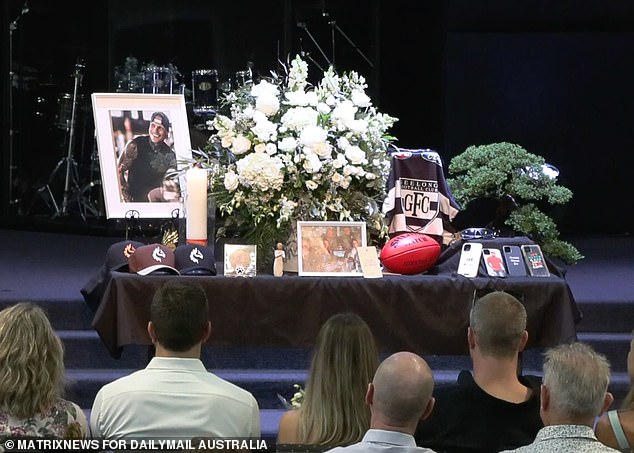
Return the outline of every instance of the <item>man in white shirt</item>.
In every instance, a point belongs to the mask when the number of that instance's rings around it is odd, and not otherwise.
[[[426,418],[433,411],[434,401],[432,395],[434,384],[432,371],[424,360],[416,354],[405,352],[400,352],[390,356],[381,363],[376,372],[372,383],[369,384],[366,396],[366,403],[370,406],[371,415],[370,428],[360,442],[346,447],[338,447],[328,451],[334,453],[350,453],[359,452],[382,453],[433,453],[433,450],[416,446],[413,434],[419,420]]]
[[[208,372],[200,359],[201,346],[209,337],[211,327],[207,300],[203,289],[195,283],[184,284],[177,281],[167,281],[155,294],[152,300],[148,332],[157,352],[146,368],[107,384],[97,394],[91,411],[90,424],[93,437],[113,439],[222,437],[243,438],[260,436],[259,408],[255,398],[248,392]]]

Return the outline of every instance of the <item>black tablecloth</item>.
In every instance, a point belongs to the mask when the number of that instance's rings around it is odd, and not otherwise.
[[[189,276],[147,276],[118,272],[111,272],[93,321],[93,326],[113,356],[118,357],[123,346],[131,344],[151,344],[146,329],[149,318],[149,306],[153,293],[166,279],[197,283],[203,287],[208,297],[213,331],[209,344],[243,346],[311,347],[324,321],[335,313],[349,311],[359,314],[370,326],[381,349],[385,351],[409,350],[421,354],[467,354],[466,333],[469,310],[476,294],[490,290],[505,290],[519,298],[525,305],[528,315],[529,347],[546,347],[573,340],[576,336],[576,325],[581,317],[571,292],[561,272],[551,265],[552,276],[547,278],[525,277],[489,278],[482,268],[479,277],[471,279],[455,274],[460,247],[458,243],[445,251],[430,274],[411,276],[388,276],[378,279],[365,279],[357,277],[336,277],[260,276],[252,278],[241,278]],[[482,242],[487,247],[530,242],[525,238],[506,238]]]

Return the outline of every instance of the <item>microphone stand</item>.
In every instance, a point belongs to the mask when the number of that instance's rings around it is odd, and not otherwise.
[[[21,11],[17,17],[9,24],[9,47],[8,51],[9,65],[9,91],[8,95],[9,123],[9,152],[8,150],[9,158],[8,193],[9,205],[16,203],[19,200],[13,200],[13,172],[15,169],[13,160],[14,156],[14,111],[13,88],[14,77],[15,73],[13,71],[13,34],[16,29],[17,31],[17,25],[22,16],[29,12],[29,10],[26,0]]]
[[[304,22],[298,22],[297,25],[298,27],[303,29],[314,44],[328,64],[329,66],[333,66],[331,62],[323,50],[319,45],[316,40],[310,32],[307,27],[306,23]],[[310,59],[316,64],[312,58]]]
[[[333,63],[334,61],[335,40],[334,35],[335,35],[334,30],[336,29],[360,55],[369,65],[372,68],[374,68],[374,64],[372,62],[356,45],[352,40],[337,24],[335,20],[332,20],[328,22],[331,27],[332,33],[332,37],[333,59]]]
[[[75,65],[74,82],[73,101],[69,126],[69,132],[68,149],[66,159],[66,167],[65,180],[61,213],[62,215],[66,215],[68,211],[69,190],[71,175],[71,165],[75,165],[73,157],[74,134],[78,89],[83,75],[81,71],[85,67],[80,59]]]

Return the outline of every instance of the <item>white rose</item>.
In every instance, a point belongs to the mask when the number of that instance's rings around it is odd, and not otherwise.
[[[345,154],[346,158],[354,165],[358,165],[362,164],[366,157],[365,152],[357,146],[351,146],[346,149]]]
[[[352,120],[347,123],[347,127],[353,132],[359,135],[364,133],[367,131],[368,127],[367,121],[363,119],[358,119],[356,120]]]
[[[340,185],[343,189],[347,189],[349,187],[351,180],[351,178],[350,177],[346,177],[341,181]]]
[[[346,163],[347,162],[344,155],[338,152],[335,158],[332,163],[333,167],[337,169],[339,169],[343,167]]]
[[[327,138],[327,131],[320,127],[315,125],[311,125],[306,127],[301,131],[299,140],[302,145],[310,146],[321,142],[325,142]]]
[[[281,151],[285,152],[289,152],[295,150],[298,144],[296,139],[293,137],[285,137],[279,142],[278,143],[278,147]]]
[[[339,128],[345,128],[349,127],[348,124],[354,121],[357,109],[351,101],[345,100],[347,101],[343,101],[333,109],[331,116],[331,120],[334,125]]]
[[[230,170],[225,174],[224,181],[224,185],[226,189],[230,192],[231,192],[235,191],[238,187],[239,182],[237,174],[231,170]]]
[[[325,159],[331,156],[331,146],[326,142],[321,142],[315,144],[311,147],[313,152],[319,156],[320,158]]]
[[[255,145],[254,150],[256,153],[262,153],[266,151],[266,145],[263,143],[257,143],[259,144]]]
[[[317,109],[320,114],[326,114],[330,113],[331,109],[329,105],[324,102],[321,102],[317,104]]]
[[[305,184],[308,189],[312,191],[313,190],[315,190],[318,186],[319,185],[315,182],[311,180],[308,181],[307,180]]]
[[[233,141],[231,149],[234,154],[239,155],[246,153],[251,147],[251,142],[246,136],[238,135]]]
[[[351,146],[350,143],[347,138],[343,137],[341,137],[337,139],[337,147],[342,150],[344,151],[350,147]]]
[[[263,79],[257,84],[251,87],[251,95],[257,98],[263,95],[270,95],[277,96],[278,92],[278,87],[275,85],[270,83],[265,79]]]
[[[364,92],[359,90],[354,90],[351,95],[351,99],[354,104],[355,105],[361,107],[367,107],[371,105],[370,99]]]
[[[278,112],[280,105],[279,100],[276,95],[270,94],[264,94],[256,98],[256,110],[263,113],[267,116],[271,116]]]
[[[322,164],[319,158],[320,157],[313,153],[309,153],[305,155],[305,159],[303,165],[305,171],[311,174],[318,172],[322,168]]]
[[[227,148],[231,147],[233,141],[233,137],[231,136],[223,136],[221,140],[221,145],[223,148]]]
[[[338,184],[344,179],[342,175],[338,173],[334,173],[331,179],[333,183]]]
[[[277,150],[277,146],[273,143],[267,143],[266,146],[266,152],[267,154],[272,155],[276,154]]]
[[[316,96],[313,91],[308,93],[301,90],[291,91],[285,93],[285,97],[287,100],[287,104],[293,106],[305,106],[310,105],[311,99],[312,97],[316,102]],[[309,96],[309,93],[312,93],[313,96]]]

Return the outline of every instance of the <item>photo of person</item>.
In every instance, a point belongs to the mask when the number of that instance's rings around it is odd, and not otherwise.
[[[301,238],[301,250],[299,268],[300,274],[329,275],[359,275],[360,271],[357,265],[358,260],[356,248],[365,244],[365,224],[361,222],[299,222],[298,234]]]
[[[177,160],[173,145],[173,133],[168,113],[161,111],[142,111],[135,121],[131,112],[123,112],[122,118],[117,121],[111,114],[111,121],[113,125],[113,136],[120,140],[122,136],[128,140],[122,150],[117,146],[115,150],[117,154],[116,163],[120,197],[122,202],[167,202],[178,201],[180,194],[178,180],[169,178],[169,174],[177,169]],[[122,123],[124,130],[119,129],[118,122]]]

